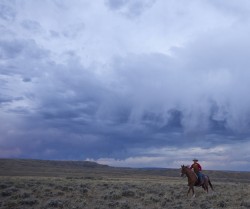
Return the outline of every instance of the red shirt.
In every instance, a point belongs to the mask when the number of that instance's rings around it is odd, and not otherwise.
[[[202,168],[200,164],[196,162],[192,164],[190,168],[191,169],[193,169],[195,173],[197,173],[202,170]]]

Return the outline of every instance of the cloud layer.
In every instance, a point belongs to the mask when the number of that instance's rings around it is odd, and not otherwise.
[[[249,43],[249,14],[247,1],[187,1],[138,0],[134,1],[128,0],[91,2],[87,1],[26,1],[22,2],[11,0],[0,2],[0,29],[1,33],[0,44],[0,115],[2,123],[0,127],[0,157],[12,157],[54,159],[89,159],[115,166],[154,167],[179,167],[182,163],[189,164],[193,157],[198,157],[206,169],[249,170],[250,100],[248,96],[250,79]]]

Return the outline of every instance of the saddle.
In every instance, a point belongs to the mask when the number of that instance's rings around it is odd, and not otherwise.
[[[195,186],[202,186],[200,185],[204,184],[205,179],[205,175],[203,174],[201,174],[201,178],[200,181],[198,177],[197,176],[197,181],[195,182]]]

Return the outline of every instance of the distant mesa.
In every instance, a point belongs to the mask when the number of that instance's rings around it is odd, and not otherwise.
[[[5,170],[9,170],[14,171],[14,170],[18,171],[33,170],[38,170],[65,169],[75,169],[94,168],[106,168],[110,167],[106,165],[102,165],[95,162],[89,161],[68,161],[52,160],[48,160],[28,159],[0,159],[0,167],[2,171]]]

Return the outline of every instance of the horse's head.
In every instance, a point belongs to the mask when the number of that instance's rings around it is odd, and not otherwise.
[[[187,169],[189,169],[189,166],[182,165],[181,168],[181,175],[180,173],[181,177],[184,177],[186,174],[187,173]]]

